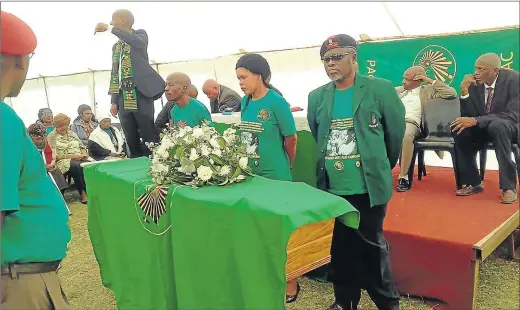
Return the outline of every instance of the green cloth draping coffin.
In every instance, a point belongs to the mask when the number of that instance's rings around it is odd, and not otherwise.
[[[88,213],[88,228],[96,258],[99,263],[103,284],[115,293],[118,309],[285,309],[285,267],[287,256],[286,248],[291,233],[301,226],[341,216],[346,225],[357,228],[360,214],[348,203],[339,197],[323,192],[303,183],[275,181],[256,176],[242,183],[227,187],[215,187],[211,186],[195,189],[184,186],[172,185],[167,192],[165,208],[154,217],[146,216],[138,202],[152,181],[147,174],[150,162],[148,158],[142,158],[99,164],[93,164],[85,167],[85,176],[89,198]]]

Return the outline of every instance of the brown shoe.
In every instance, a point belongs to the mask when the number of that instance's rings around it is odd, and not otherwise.
[[[481,192],[485,189],[484,188],[482,184],[480,184],[476,186],[468,185],[458,190],[457,189],[456,195],[459,196],[470,196]]]
[[[517,200],[517,192],[514,190],[503,190],[502,193],[502,197],[500,202],[504,204],[512,204],[516,202]]]

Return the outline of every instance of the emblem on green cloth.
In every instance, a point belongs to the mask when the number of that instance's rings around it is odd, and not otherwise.
[[[413,63],[414,65],[423,67],[426,71],[427,76],[433,79],[438,80],[448,85],[452,83],[456,74],[456,60],[452,53],[447,49],[438,45],[429,45],[422,49],[416,56]]]
[[[265,122],[269,120],[270,118],[270,112],[266,109],[262,109],[258,112],[257,116],[257,120],[261,122]]]
[[[136,209],[140,222],[147,231],[155,235],[162,235],[172,226],[168,216],[163,216],[167,213],[166,198],[168,194],[168,187],[164,186],[157,186],[156,188],[139,196],[136,202]]]
[[[336,161],[334,164],[334,168],[338,171],[342,171],[344,169],[344,165],[342,161]]]

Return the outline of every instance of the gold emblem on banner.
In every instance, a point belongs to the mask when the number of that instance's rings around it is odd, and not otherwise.
[[[444,47],[437,45],[429,45],[422,49],[416,56],[412,65],[423,67],[426,71],[427,76],[433,79],[438,80],[448,85],[452,83],[456,74],[456,63],[455,58],[451,52]]]

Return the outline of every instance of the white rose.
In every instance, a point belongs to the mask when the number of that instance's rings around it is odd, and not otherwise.
[[[235,179],[240,180],[244,180],[245,178],[245,176],[244,175],[240,175]]]
[[[239,161],[239,165],[241,169],[246,169],[248,166],[248,158],[246,157],[241,157]]]
[[[203,156],[209,156],[210,154],[211,153],[209,148],[205,145],[204,144],[201,148],[201,152]]]
[[[225,136],[230,136],[235,134],[236,133],[236,129],[229,127],[231,128],[226,129],[223,134]]]
[[[190,154],[189,159],[192,161],[198,160],[199,156],[195,148],[192,148]]]
[[[186,127],[182,127],[184,128],[180,128],[177,134],[177,137],[181,138],[185,136],[187,132]]]
[[[212,154],[213,154],[220,157],[222,156],[222,153],[220,149],[213,149]]]
[[[204,130],[201,128],[196,128],[194,129],[192,134],[195,139],[197,139],[203,136],[204,134]]]
[[[202,165],[198,168],[197,167],[197,172],[198,178],[202,180],[203,181],[207,181],[211,179],[213,172],[209,167]]]
[[[216,149],[220,149],[220,146],[218,142],[216,137],[213,138],[209,141],[211,146]]]
[[[192,135],[187,135],[182,139],[186,142],[184,143],[191,144],[194,142],[194,139]]]
[[[231,173],[231,169],[230,166],[226,165],[225,165],[221,167],[219,175],[220,174],[222,176],[226,176],[230,174]]]

